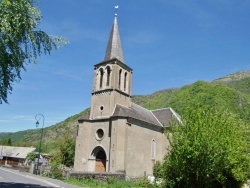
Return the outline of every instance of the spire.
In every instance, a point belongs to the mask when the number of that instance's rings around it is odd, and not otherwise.
[[[104,60],[105,61],[109,60],[113,58],[117,58],[119,60],[124,63],[124,59],[123,54],[121,43],[119,32],[117,18],[117,14],[115,14],[115,16],[112,28],[109,39],[108,43]]]

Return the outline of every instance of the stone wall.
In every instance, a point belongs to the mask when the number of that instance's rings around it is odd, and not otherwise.
[[[68,178],[71,178],[88,179],[91,179],[89,178],[102,182],[107,182],[109,178],[114,178],[118,180],[125,180],[125,173],[105,173],[89,172],[78,172],[72,171],[68,171],[64,173],[64,174],[68,180]]]

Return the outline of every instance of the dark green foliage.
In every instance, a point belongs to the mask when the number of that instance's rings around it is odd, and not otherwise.
[[[0,145],[9,146],[13,145],[12,144],[12,142],[10,138],[6,139],[1,140]]]
[[[0,133],[0,142],[4,141],[2,140],[8,140],[6,139],[10,138],[12,143],[13,144],[16,146],[20,145],[18,143],[23,141],[26,138],[24,137],[28,137],[36,132],[36,130],[23,130],[25,131],[20,131],[13,133],[4,132]]]
[[[179,89],[165,89],[167,90],[158,91],[150,95],[141,95],[133,96],[132,98],[133,102],[139,105],[143,106],[148,109],[155,109],[165,107],[169,107],[169,103],[172,99],[173,96],[177,93]]]
[[[250,94],[250,77],[245,77],[247,78],[243,78],[239,80],[236,80],[228,82],[220,82],[234,89],[243,93]]]
[[[62,179],[62,167],[66,166],[68,167],[72,167],[74,163],[75,147],[75,138],[71,135],[73,135],[68,128],[58,139],[55,146],[54,145],[55,149],[52,151],[51,152],[51,158],[50,162],[51,168],[51,172],[49,173],[44,174],[45,176],[54,178],[58,179]]]
[[[163,165],[160,161],[156,161],[156,163],[154,165],[153,170],[153,174],[156,179],[156,180],[163,177],[164,173],[163,170]]]
[[[30,163],[35,160],[35,159],[37,156],[38,155],[34,152],[30,152],[30,154],[29,152],[27,156],[28,162],[29,163]]]
[[[177,111],[181,116],[185,113],[187,108],[194,105],[198,103],[203,107],[207,107],[206,106],[218,108],[223,107],[233,113],[240,115],[241,118],[249,122],[250,122],[250,95],[241,92],[217,82],[213,82],[211,83],[202,81],[198,81],[193,84],[185,86],[179,89],[164,90],[159,92],[157,92],[151,95],[140,96],[136,96],[132,98],[134,102],[138,101],[146,108],[150,109],[165,108],[170,107]],[[240,82],[240,80],[237,81]]]
[[[169,104],[173,109],[177,110],[181,115],[185,113],[186,109],[190,106],[193,106],[198,103],[203,107],[207,106],[212,107],[218,108],[222,107],[226,109],[235,114],[239,114],[243,119],[250,120],[249,115],[250,103],[244,95],[239,92],[224,85],[217,83],[210,83],[202,81],[199,81],[191,85],[185,86],[172,98]]]
[[[216,110],[213,108],[199,108],[201,107],[196,105],[192,108],[188,108],[183,116],[183,124],[179,125],[173,125],[171,132],[168,133],[168,137],[170,141],[171,148],[168,155],[166,155],[164,164],[163,164],[165,184],[166,187],[194,187],[198,188],[215,187],[219,188],[226,187],[240,187],[250,179],[250,156],[249,141],[248,137],[249,133],[249,125],[247,125],[235,115],[225,110]]]
[[[7,145],[10,146],[12,145],[12,142],[10,138],[7,140]]]
[[[53,158],[52,159],[58,164],[62,164],[68,167],[72,167],[74,163],[75,147],[75,139],[76,138],[72,137],[72,133],[68,131],[65,131],[63,135],[59,138],[57,147],[57,151],[53,154]]]
[[[28,63],[36,63],[37,57],[42,54],[46,54],[51,52],[54,48],[57,49],[63,44],[65,44],[68,42],[63,38],[51,36],[42,31],[37,27],[42,17],[41,13],[35,3],[35,0],[2,0],[0,3],[0,71],[0,103],[5,102],[7,103],[7,97],[9,92],[10,94],[12,90],[12,86],[14,82],[20,81],[21,77],[21,70],[25,70],[25,65]]]

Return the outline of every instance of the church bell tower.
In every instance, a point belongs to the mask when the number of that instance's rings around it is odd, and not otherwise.
[[[94,66],[94,79],[91,104],[90,119],[102,119],[109,118],[113,114],[116,104],[119,104],[127,107],[131,107],[131,89],[132,73],[132,69],[125,64],[123,54],[121,42],[119,32],[117,19],[117,15],[116,13],[114,20],[108,43],[105,56],[104,61]]]

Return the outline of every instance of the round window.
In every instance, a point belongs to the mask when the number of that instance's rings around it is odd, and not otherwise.
[[[104,110],[104,106],[100,106],[100,110],[103,111]]]
[[[104,131],[102,129],[98,129],[96,132],[96,136],[97,140],[99,140],[103,139],[104,135]]]

